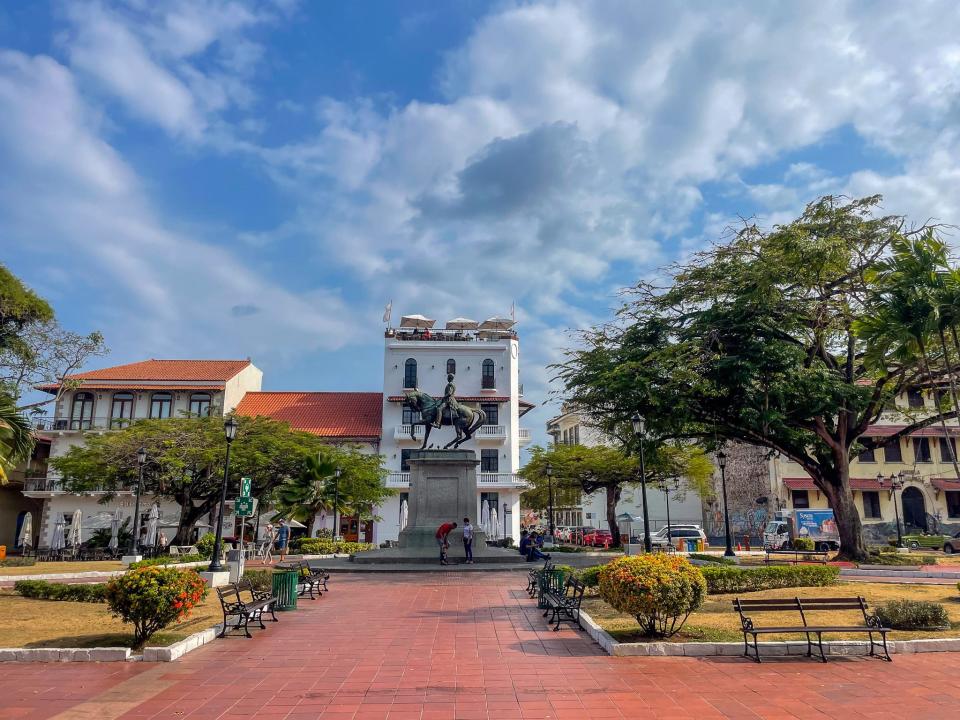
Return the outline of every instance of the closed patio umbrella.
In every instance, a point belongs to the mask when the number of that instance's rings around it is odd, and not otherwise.
[[[147,531],[145,545],[148,547],[154,547],[157,542],[157,533],[159,517],[160,515],[158,506],[155,503],[151,508],[148,519]]]
[[[501,536],[498,519],[498,513],[495,506],[491,508],[490,516],[491,528],[491,535],[494,540],[498,540]]]
[[[480,526],[488,537],[491,537],[490,526],[490,521],[489,504],[486,500],[481,503],[481,511]]]
[[[120,511],[118,507],[114,512],[111,521],[111,537],[107,547],[112,550],[117,550],[119,546]]]
[[[32,514],[28,512],[24,517],[23,522],[18,540],[19,545],[24,548],[32,548],[33,539]]]
[[[70,528],[68,544],[73,548],[78,548],[82,541],[82,511],[78,508],[73,514]]]
[[[459,317],[446,321],[446,329],[451,330],[474,330],[478,328],[479,324],[477,321],[471,319],[460,317]]]
[[[407,526],[408,520],[408,504],[407,500],[402,500],[400,508],[400,530],[404,530]]]
[[[400,325],[401,328],[413,328],[428,329],[433,327],[436,321],[428,318],[420,314],[415,314],[413,315],[406,315],[402,317]]]
[[[56,522],[53,536],[51,544],[51,549],[56,552],[62,550],[65,546],[65,536],[64,532],[65,528],[65,522],[62,513],[60,513]]]

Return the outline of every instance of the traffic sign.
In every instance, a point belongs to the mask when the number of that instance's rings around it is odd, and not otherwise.
[[[251,486],[252,482],[250,477],[242,477],[241,481],[240,498],[249,498],[251,494]]]
[[[254,503],[252,499],[248,497],[241,497],[236,500],[234,506],[234,514],[239,517],[247,517],[253,514]]]

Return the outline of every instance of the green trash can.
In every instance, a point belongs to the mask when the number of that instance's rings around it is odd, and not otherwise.
[[[295,610],[297,606],[297,582],[299,569],[287,569],[275,568],[272,578],[272,595],[278,599],[274,609],[281,611]]]
[[[565,571],[553,569],[548,571],[540,571],[538,578],[539,582],[538,605],[539,609],[547,609],[547,604],[545,596],[548,591],[558,595],[562,592],[566,577]]]

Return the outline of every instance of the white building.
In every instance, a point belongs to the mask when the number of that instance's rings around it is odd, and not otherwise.
[[[248,360],[149,360],[72,375],[67,379],[80,385],[63,393],[55,404],[52,417],[33,417],[38,435],[50,441],[50,458],[63,455],[72,447],[83,443],[86,436],[124,427],[139,419],[181,417],[185,415],[222,415],[233,410],[247,392],[260,389],[263,373]],[[50,547],[58,516],[69,526],[74,510],[81,509],[84,519],[82,539],[87,540],[97,527],[109,527],[108,515],[118,508],[123,519],[133,518],[134,494],[132,489],[119,491],[109,505],[100,504],[105,492],[90,491],[78,494],[65,491],[56,473],[50,469],[44,476],[24,478],[22,495],[41,502],[40,518],[33,516],[36,547]],[[162,519],[179,518],[179,506],[162,499],[159,503]],[[140,503],[141,518],[145,520],[154,502],[154,497],[145,494]],[[55,395],[60,386],[50,385],[38,388]],[[17,533],[24,517],[22,511],[17,518]]]
[[[547,431],[557,444],[594,446],[607,443],[601,433],[587,424],[584,417],[574,408],[564,403],[561,414],[547,421]],[[554,522],[557,527],[591,526],[602,529],[608,529],[605,492],[600,491],[587,495],[582,495],[579,504],[554,508]],[[671,489],[669,500],[670,524],[702,524],[702,500],[693,490],[687,490],[681,480],[679,490]],[[648,511],[652,533],[667,524],[667,494],[662,490],[648,483],[647,490]],[[623,488],[616,514],[628,513],[633,516],[643,517],[642,489],[637,485]]]
[[[500,536],[506,532],[518,540],[520,527],[520,492],[526,485],[516,474],[520,467],[520,447],[530,442],[530,430],[520,427],[520,418],[534,406],[522,399],[522,387],[519,381],[519,338],[513,330],[498,330],[485,323],[473,329],[429,329],[422,331],[408,327],[388,328],[384,339],[384,357],[381,453],[390,472],[387,481],[389,486],[400,490],[400,494],[390,499],[379,511],[383,519],[375,529],[375,542],[395,540],[400,530],[400,511],[409,482],[408,456],[423,443],[423,427],[417,427],[414,440],[409,431],[416,414],[404,406],[404,391],[417,388],[437,398],[442,397],[449,373],[454,375],[458,402],[467,406],[483,409],[488,419],[472,439],[460,448],[474,450],[479,461],[477,509],[474,523],[495,512]],[[432,429],[429,443],[440,448],[453,439],[452,428]],[[501,321],[492,325],[502,328],[513,324]]]

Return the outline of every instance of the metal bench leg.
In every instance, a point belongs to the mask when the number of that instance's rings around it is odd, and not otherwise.
[[[249,622],[249,613],[244,612],[242,616],[243,622],[243,629],[245,634],[247,638],[252,638],[252,636],[249,632],[248,624]]]
[[[753,643],[754,647],[755,659],[758,664],[762,662],[759,653],[759,649],[757,639],[757,633],[753,633]]]
[[[811,634],[806,632],[807,645],[808,643],[807,657],[813,657],[813,648],[811,638]]]
[[[818,644],[821,658],[822,662],[826,663],[827,661],[824,651],[822,643],[822,632],[817,632],[818,640]]]

